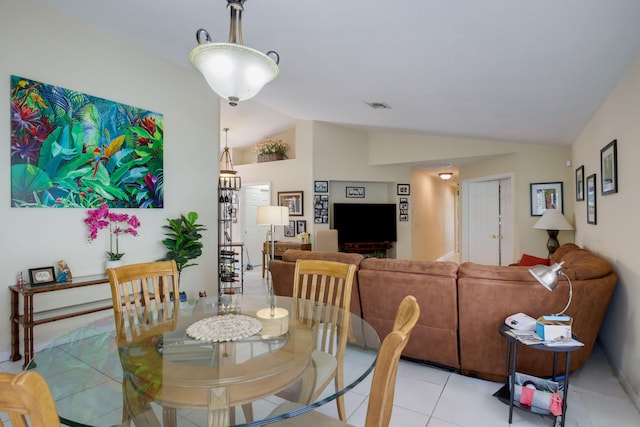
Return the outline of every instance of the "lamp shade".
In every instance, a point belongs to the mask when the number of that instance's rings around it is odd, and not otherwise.
[[[562,213],[562,212],[556,209],[547,209],[533,227],[534,229],[555,230],[573,230],[573,227]]]
[[[561,271],[564,260],[551,266],[537,265],[530,268],[529,269],[530,274],[541,284],[550,291],[552,291],[557,287],[558,283],[558,275],[559,271]]]
[[[192,64],[205,78],[210,87],[220,96],[230,101],[230,105],[235,105],[239,102],[252,98],[267,84],[277,78],[279,69],[275,61],[264,53],[243,45],[234,43],[203,43],[194,48],[190,54],[190,60]]]
[[[281,206],[259,206],[257,212],[256,223],[259,225],[289,225],[289,208]]]

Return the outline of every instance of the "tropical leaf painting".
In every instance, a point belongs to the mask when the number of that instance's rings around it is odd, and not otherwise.
[[[163,208],[163,116],[160,114],[51,85],[11,75],[11,207],[24,207],[96,208],[105,203],[111,208]]]

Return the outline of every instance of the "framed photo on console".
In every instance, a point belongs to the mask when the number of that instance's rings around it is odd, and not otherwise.
[[[46,284],[55,283],[55,271],[53,266],[48,267],[35,268],[27,270],[29,273],[30,283],[32,286],[37,285],[42,285]]]

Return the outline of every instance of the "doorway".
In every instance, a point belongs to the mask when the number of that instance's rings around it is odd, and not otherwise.
[[[462,260],[489,265],[507,265],[513,262],[513,227],[512,176],[499,176],[463,182],[463,196],[462,200],[463,208],[463,243]]]
[[[242,232],[246,254],[245,263],[255,266],[260,266],[263,261],[262,253],[263,245],[269,225],[256,225],[257,212],[258,206],[267,206],[270,202],[270,183],[256,183],[254,184],[248,184],[243,186],[243,202],[241,208],[243,220],[243,228]]]

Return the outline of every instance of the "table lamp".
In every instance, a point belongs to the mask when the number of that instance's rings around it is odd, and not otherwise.
[[[551,266],[537,265],[530,268],[529,269],[530,274],[541,284],[550,291],[554,291],[559,282],[557,277],[561,275],[566,277],[569,284],[569,299],[562,311],[553,316],[563,316],[566,311],[569,307],[572,299],[572,283],[570,279],[562,270],[563,260],[559,263],[556,263]]]
[[[268,260],[270,264],[274,257],[275,245],[274,237],[275,225],[289,225],[289,208],[281,206],[258,206],[256,223],[259,225],[270,225],[270,248]],[[273,317],[276,315],[275,304],[275,295],[271,278],[271,275],[268,264],[267,269],[267,281],[269,290],[270,304],[270,316]]]
[[[546,229],[549,237],[547,244],[547,248],[550,257],[560,246],[557,237],[559,230],[573,230],[572,226],[562,213],[562,212],[556,209],[547,209],[533,227],[535,229]]]

